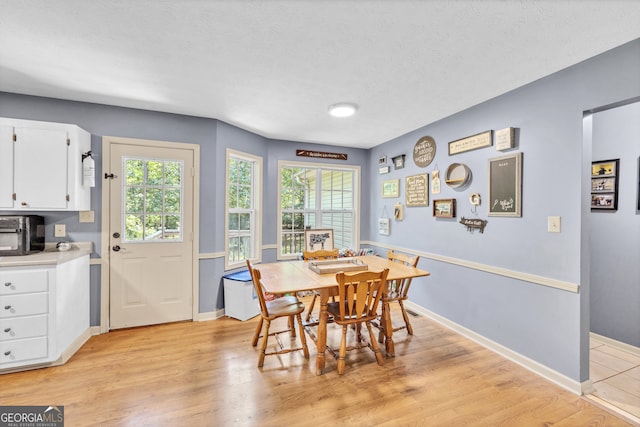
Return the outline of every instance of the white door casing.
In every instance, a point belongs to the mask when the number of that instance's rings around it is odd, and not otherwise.
[[[198,305],[197,233],[193,225],[198,223],[198,207],[199,145],[103,137],[103,169],[108,177],[103,180],[103,231],[102,256],[109,261],[105,264],[103,259],[102,277],[101,332],[113,329],[192,319],[197,319]],[[182,192],[178,203],[181,207],[179,214],[168,208],[169,212],[146,212],[149,208],[145,201],[133,209],[136,213],[126,212],[126,191],[132,191],[145,200],[164,194],[169,198],[178,191],[171,179],[151,182],[151,170],[154,165],[165,165],[165,171],[179,164],[182,178],[177,183]],[[179,217],[179,232],[163,233],[169,227],[165,225],[154,228],[153,219]],[[148,165],[149,179],[144,175],[143,179],[127,177],[125,162],[131,166]],[[170,205],[168,198],[161,206]],[[132,219],[137,221],[135,226],[131,226]],[[128,210],[131,210],[131,192]],[[129,220],[129,226],[123,226]]]

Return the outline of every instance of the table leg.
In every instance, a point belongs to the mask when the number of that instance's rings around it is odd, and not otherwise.
[[[385,335],[385,349],[388,357],[395,357],[395,351],[394,344],[392,336],[393,332],[393,327],[391,322],[390,309],[388,300],[385,294],[382,299],[382,316],[383,328]]]
[[[316,342],[317,349],[316,364],[316,375],[322,375],[324,370],[326,361],[325,357],[327,333],[328,314],[327,309],[327,305],[329,297],[329,291],[323,288],[320,292],[320,310],[318,328],[318,334]]]

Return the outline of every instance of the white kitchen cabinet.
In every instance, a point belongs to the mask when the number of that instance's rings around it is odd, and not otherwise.
[[[9,126],[0,126],[0,209],[11,208],[13,207],[13,199],[12,197],[13,191],[13,127]]]
[[[2,154],[3,178],[0,185],[0,209],[23,211],[35,210],[39,211],[48,210],[90,210],[90,187],[83,185],[82,178],[82,154],[91,150],[91,134],[74,125],[24,120],[0,118],[0,150]]]
[[[83,255],[76,258],[53,265],[35,265],[27,267],[0,267],[0,373],[63,363],[90,337],[89,255]]]

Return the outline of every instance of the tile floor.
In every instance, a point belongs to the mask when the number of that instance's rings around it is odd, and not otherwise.
[[[614,410],[620,410],[628,414],[627,418],[640,425],[640,355],[620,349],[596,338],[592,337],[590,341],[590,377],[595,390],[589,397]]]

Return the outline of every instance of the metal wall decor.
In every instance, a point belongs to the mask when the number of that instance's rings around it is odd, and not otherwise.
[[[471,180],[471,172],[469,168],[465,165],[460,163],[453,163],[447,168],[445,179],[445,183],[450,187],[455,189],[463,187],[468,184]]]
[[[405,155],[403,154],[401,155],[399,155],[392,158],[393,166],[394,164],[394,169],[400,169],[404,168],[405,164]]]
[[[435,140],[430,136],[424,136],[417,141],[414,147],[413,152],[413,159],[416,166],[421,167],[427,167],[433,160],[435,156],[436,152],[436,147]]]

